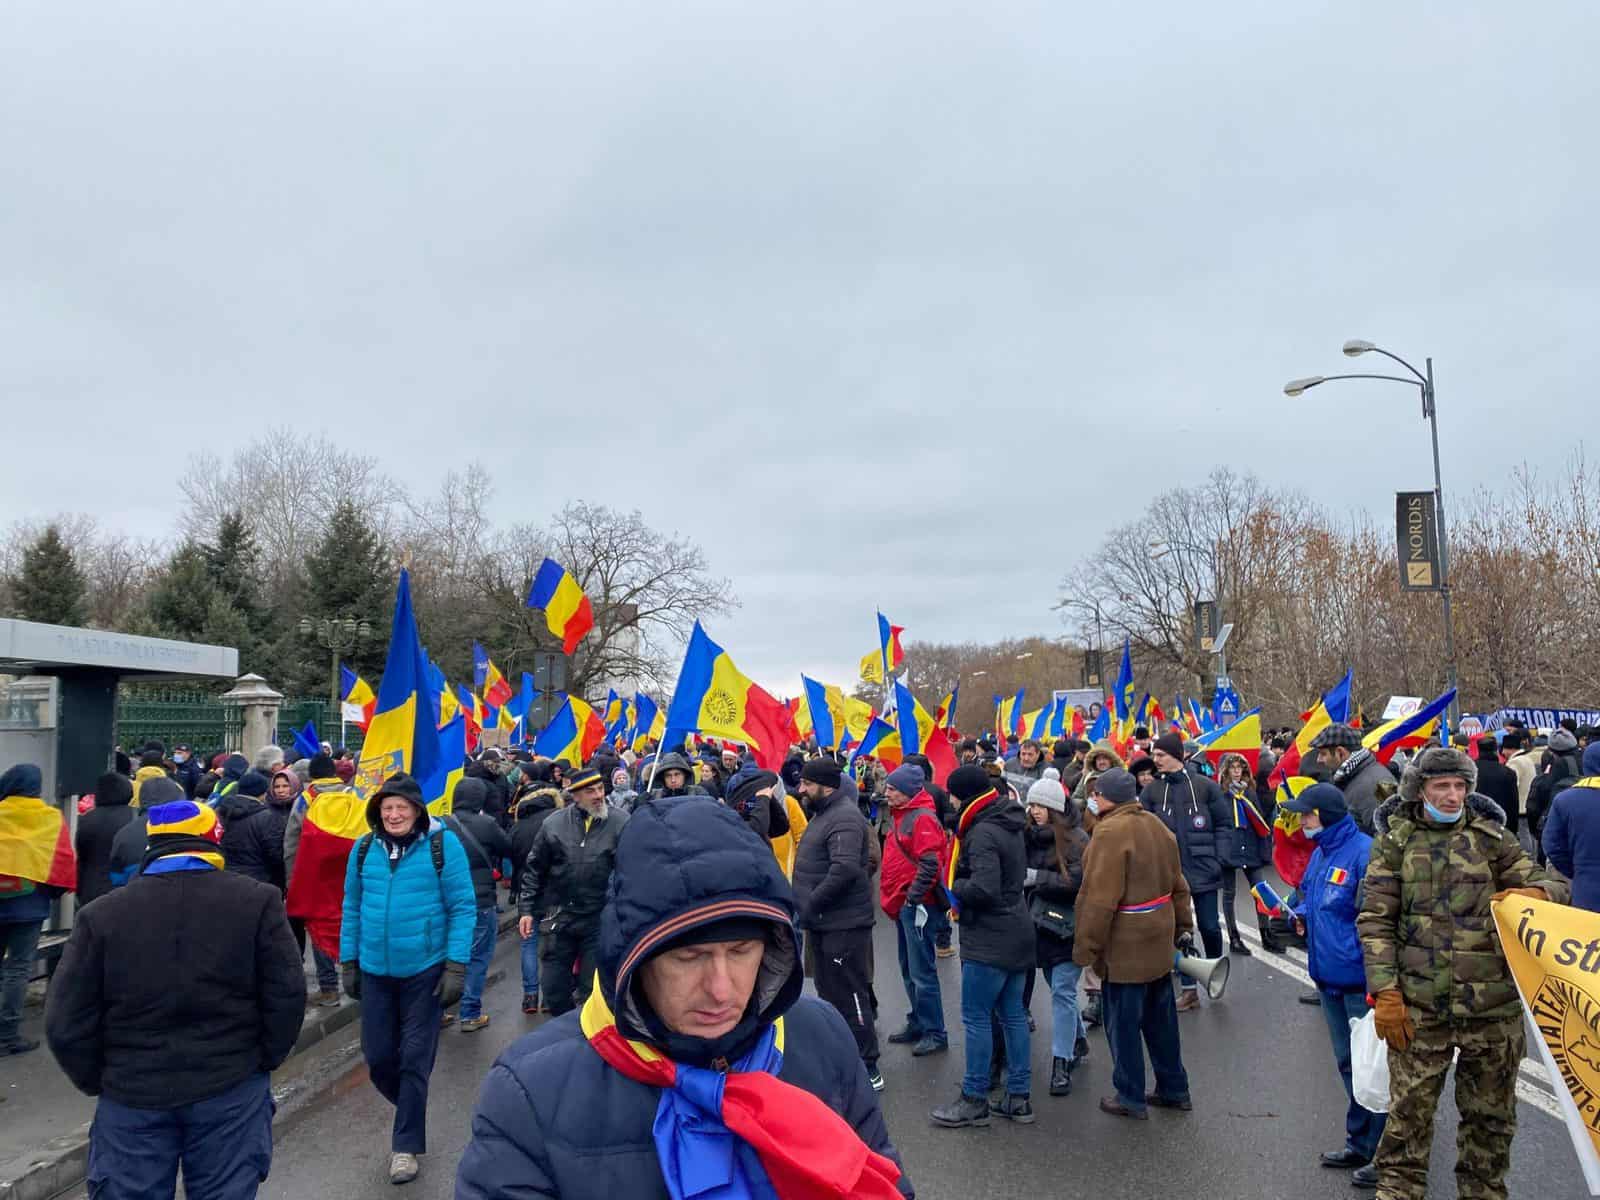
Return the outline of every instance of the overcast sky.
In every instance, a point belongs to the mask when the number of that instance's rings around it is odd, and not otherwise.
[[[1501,485],[1517,461],[1558,462],[1592,419],[1597,342],[1595,9],[1591,3],[1135,5],[730,2],[373,4],[13,0],[0,9],[0,397],[6,433],[0,516],[83,510],[141,535],[169,530],[181,501],[172,483],[190,445],[226,450],[281,421],[350,439],[420,486],[476,457],[492,463],[504,520],[540,519],[576,496],[642,509],[653,524],[698,535],[744,605],[711,629],[747,671],[784,690],[802,669],[838,678],[874,643],[874,605],[918,638],[945,640],[1064,632],[1050,608],[1064,569],[1156,494],[1230,461],[1341,511],[1392,512],[1393,490],[1430,485],[1427,435],[1413,395],[1391,385],[1331,384],[1295,404],[1280,394],[1286,378],[1350,368],[1339,344],[1359,335],[1437,364],[1447,500]]]

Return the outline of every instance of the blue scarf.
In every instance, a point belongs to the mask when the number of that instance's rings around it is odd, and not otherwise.
[[[652,1132],[668,1189],[674,1200],[778,1200],[754,1147],[727,1128],[722,1116],[722,1102],[727,1073],[677,1064],[675,1085],[662,1090]],[[770,1025],[754,1048],[729,1067],[732,1072],[758,1071],[776,1075],[782,1063],[782,1052],[777,1048],[774,1030]]]

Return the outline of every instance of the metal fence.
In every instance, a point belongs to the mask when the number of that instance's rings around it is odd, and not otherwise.
[[[118,703],[117,742],[126,750],[156,739],[169,748],[186,743],[198,753],[208,754],[239,745],[242,732],[242,711],[235,705],[223,704],[217,695],[203,689],[140,684],[123,687]],[[277,740],[287,751],[293,746],[296,732],[312,722],[321,741],[360,751],[363,734],[355,725],[346,725],[341,736],[338,709],[325,699],[286,698],[279,710]],[[255,747],[244,747],[245,753],[253,753]]]

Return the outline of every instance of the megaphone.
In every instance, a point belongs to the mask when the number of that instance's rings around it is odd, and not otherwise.
[[[1229,975],[1231,961],[1226,956],[1212,959],[1189,956],[1178,953],[1175,957],[1175,967],[1185,975],[1197,981],[1206,991],[1209,998],[1216,1001],[1222,998]]]

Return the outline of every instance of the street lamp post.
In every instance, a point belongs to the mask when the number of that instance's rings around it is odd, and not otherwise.
[[[334,713],[341,713],[341,695],[339,661],[342,654],[350,653],[372,636],[372,628],[367,620],[353,617],[313,619],[308,616],[299,621],[299,631],[302,637],[315,639],[318,644],[330,651],[330,702]]]
[[[1332,380],[1353,379],[1373,379],[1396,382],[1420,388],[1423,416],[1429,422],[1435,487],[1436,516],[1439,536],[1440,590],[1448,688],[1455,692],[1458,680],[1454,639],[1449,564],[1449,548],[1442,483],[1436,411],[1436,398],[1431,357],[1425,358],[1425,371],[1419,371],[1403,358],[1368,341],[1353,338],[1344,343],[1342,350],[1347,357],[1355,358],[1370,352],[1379,354],[1402,366],[1412,376],[1364,373],[1347,373],[1328,376],[1314,376],[1290,381],[1284,387],[1285,395],[1298,397],[1311,388]],[[1451,700],[1448,716],[1452,730],[1459,724],[1459,696]]]

